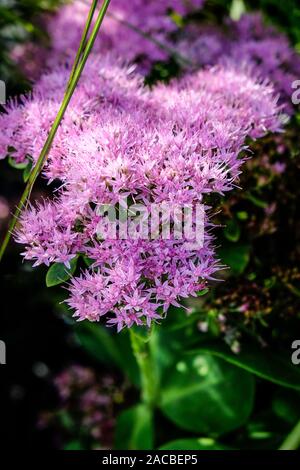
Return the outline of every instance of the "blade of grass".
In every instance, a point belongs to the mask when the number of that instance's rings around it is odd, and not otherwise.
[[[90,28],[95,13],[96,7],[97,9],[98,0],[93,0],[92,6],[91,6],[82,36],[81,40],[74,62],[71,72],[69,80],[68,87],[72,80],[73,80],[75,71],[79,63],[87,42],[87,38]]]
[[[153,37],[148,33],[141,30],[141,29],[110,11],[107,15],[112,19],[127,28],[132,30],[142,37],[155,44],[156,46],[165,51],[172,57],[177,60],[178,64],[183,67],[190,67],[195,68],[199,67],[199,64],[195,63],[172,47]],[[88,2],[85,0],[80,0],[84,5]]]
[[[0,261],[1,261],[11,237],[12,233],[16,226],[19,217],[23,208],[30,196],[34,184],[46,161],[57,131],[66,111],[75,90],[95,41],[111,0],[104,0],[97,17],[96,23],[92,30],[91,34],[85,46],[82,50],[82,59],[79,58],[78,64],[74,71],[73,76],[67,86],[66,92],[59,110],[51,128],[45,143],[36,164],[31,171],[27,184],[12,218],[7,232],[0,248]],[[90,7],[93,8],[94,4]]]

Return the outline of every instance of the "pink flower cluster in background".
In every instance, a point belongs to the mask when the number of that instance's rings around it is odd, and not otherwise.
[[[172,13],[184,15],[202,8],[206,0],[165,0],[161,1],[153,0],[113,0],[109,6],[109,10],[101,29],[101,33],[96,40],[93,51],[99,54],[112,52],[129,62],[134,62],[138,64],[140,72],[148,73],[153,62],[168,60],[169,54],[165,48],[160,46],[172,47],[171,34],[176,32],[178,28],[172,17]],[[45,67],[51,69],[59,65],[70,66],[73,60],[79,45],[81,36],[88,14],[91,3],[89,0],[76,0],[61,7],[55,15],[50,15],[44,18],[43,22],[50,39],[49,44],[45,47],[39,47],[35,44],[20,45],[12,51],[12,58],[17,62],[28,77],[35,80],[41,75],[43,61]]]
[[[233,21],[228,18],[223,27],[191,24],[189,27],[185,28],[177,45],[180,52],[200,67],[224,63],[229,60],[241,66],[248,65],[262,78],[270,81],[274,84],[276,92],[279,93],[281,102],[285,104],[285,111],[292,114],[293,108],[291,101],[292,84],[300,75],[300,57],[290,45],[286,36],[280,33],[274,28],[265,24],[260,13],[244,14],[239,21]]]
[[[95,44],[95,51],[100,53],[113,51],[125,60],[132,61],[141,61],[145,65],[160,60],[168,59],[168,54],[154,42],[136,32],[135,28],[159,42],[169,46],[171,42],[169,35],[177,30],[177,26],[171,15],[172,11],[184,16],[189,12],[201,9],[206,0],[166,0],[162,1],[152,0],[115,0],[110,5],[109,12],[103,24],[102,32]],[[77,0],[72,4],[61,7],[56,17],[49,22],[48,30],[51,39],[52,48],[48,62],[52,65],[58,61],[69,61],[77,50],[82,29],[87,16],[90,2],[81,0]],[[134,28],[130,28],[121,22],[129,24]],[[71,33],[66,35],[65,30]]]
[[[125,0],[115,0],[111,4],[108,13],[94,47],[94,52],[100,54],[111,52],[130,63],[135,63],[141,73],[148,74],[154,62],[169,60],[171,49],[190,61],[197,67],[220,64],[229,60],[240,66],[251,66],[260,77],[271,81],[285,106],[285,112],[293,113],[291,99],[291,84],[300,76],[300,57],[290,45],[288,39],[274,28],[266,25],[260,13],[244,14],[238,22],[227,18],[222,26],[195,22],[191,22],[181,30],[172,17],[172,12],[184,16],[202,9],[205,5],[205,0],[177,0],[157,1],[133,0],[129,2]],[[77,0],[59,9],[56,15],[48,17],[44,22],[50,38],[49,51],[34,45],[18,46],[11,54],[27,75],[33,79],[40,76],[42,69],[42,59],[46,68],[52,69],[58,65],[70,67],[79,44],[81,35],[87,16],[90,4],[87,0]]]
[[[76,432],[76,438],[78,435],[78,430],[80,430],[80,437],[88,440],[91,444],[93,449],[103,449],[112,447],[115,424],[115,410],[117,406],[123,399],[123,392],[120,386],[118,387],[113,376],[108,375],[100,377],[92,369],[78,365],[72,365],[62,371],[54,378],[53,382],[58,394],[60,401],[56,409],[43,412],[39,415],[38,428],[45,429],[52,427],[56,429],[56,435],[60,438],[67,438],[70,432],[69,440],[72,436],[72,433]],[[66,427],[62,416],[67,416],[70,422],[73,426]]]

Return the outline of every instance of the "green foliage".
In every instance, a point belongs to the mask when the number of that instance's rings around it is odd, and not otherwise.
[[[238,223],[234,218],[227,223],[227,225],[224,230],[224,235],[226,239],[232,242],[236,242],[239,240],[241,232],[240,227]]]
[[[10,148],[10,155],[9,155],[7,160],[10,167],[14,168],[14,169],[23,171],[23,181],[26,183],[28,181],[33,165],[33,161],[31,156],[27,154],[27,159],[22,162],[18,163],[11,155],[15,150],[14,148]]]
[[[182,359],[174,365],[165,380],[161,394],[161,409],[169,419],[181,428],[203,434],[220,435],[233,430],[244,424],[252,411],[254,395],[254,381],[252,376],[246,372],[241,371],[221,360],[198,354],[194,354]]]
[[[286,423],[293,426],[300,420],[300,393],[290,390],[280,388],[275,392],[272,402],[272,409],[276,416],[278,417]]]
[[[24,169],[23,174],[23,179],[24,183],[27,183],[28,180],[31,173],[31,172],[33,165],[33,161],[31,158]]]
[[[242,274],[245,270],[249,262],[250,258],[250,246],[245,244],[230,244],[225,242],[222,246],[219,251],[220,259],[221,257],[222,262],[230,268],[232,274],[237,275]]]
[[[264,350],[257,345],[243,343],[241,352],[237,354],[232,353],[226,345],[219,342],[213,342],[206,344],[202,344],[199,349],[199,354],[204,352],[223,359],[228,362],[249,372],[261,378],[275,383],[279,385],[300,391],[300,370],[290,362],[290,351],[283,350],[280,354],[268,350]]]
[[[77,450],[85,450],[83,445],[82,444],[79,440],[74,440],[69,442],[64,446],[64,450],[70,450],[68,451]]]
[[[20,162],[22,163],[17,163],[15,159],[10,156],[8,158],[8,162],[11,167],[15,169],[21,170],[25,170],[28,165],[28,161]]]
[[[98,323],[91,323],[86,321],[75,324],[74,329],[75,335],[79,343],[84,349],[90,357],[102,364],[106,364],[111,368],[118,368],[123,371],[123,372],[134,386],[139,387],[140,385],[140,375],[137,363],[133,355],[128,331],[123,331],[117,335],[113,330],[110,330]]]
[[[47,287],[52,287],[60,284],[67,281],[71,278],[74,273],[76,269],[78,258],[76,255],[70,262],[70,268],[68,268],[62,263],[54,263],[49,269],[46,276],[46,283]]]
[[[193,438],[188,439],[180,439],[166,443],[159,448],[161,450],[230,450],[230,448],[221,444],[220,444],[211,438],[198,438],[200,439]]]
[[[17,68],[11,58],[11,51],[14,46],[20,44],[30,41],[48,42],[46,35],[40,21],[41,15],[55,9],[59,4],[63,3],[63,0],[8,0],[0,4],[0,79],[6,83],[7,87],[8,95],[22,92],[30,87],[26,79]]]
[[[275,24],[290,37],[290,38],[296,45],[300,43],[300,29],[299,25],[300,15],[300,8],[298,0],[285,0],[284,2],[280,2],[277,0],[244,0],[245,3],[248,10],[259,10],[263,12],[266,18],[270,23]]]
[[[101,325],[89,322],[80,322],[75,325],[74,330],[78,341],[85,350],[95,359],[102,363],[111,364],[112,367],[121,366],[121,355],[116,343],[114,336],[110,332],[109,330],[101,326]]]
[[[129,409],[124,411],[119,415],[116,428],[115,439],[115,449],[120,450],[151,450],[153,447],[153,416],[151,411],[145,404],[139,404]]]

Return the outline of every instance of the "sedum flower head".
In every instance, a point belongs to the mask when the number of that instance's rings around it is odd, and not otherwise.
[[[75,311],[75,315],[79,320],[104,321],[109,325],[116,325],[118,330],[135,325],[149,324],[162,318],[171,305],[178,306],[181,299],[196,295],[220,267],[215,255],[209,217],[209,207],[205,206],[203,245],[192,249],[186,245],[187,237],[178,238],[172,233],[168,238],[144,239],[131,236],[126,239],[99,236],[98,224],[102,220],[97,207],[102,204],[117,204],[124,197],[147,208],[154,204],[166,204],[171,207],[205,203],[207,194],[217,193],[221,194],[233,188],[238,177],[246,148],[246,137],[259,138],[268,131],[280,130],[279,110],[273,92],[272,86],[255,78],[247,71],[228,65],[200,71],[166,85],[160,85],[152,90],[143,87],[141,78],[135,74],[132,67],[124,66],[112,56],[100,57],[94,55],[89,61],[60,129],[44,172],[48,180],[60,179],[61,186],[54,199],[31,207],[22,213],[21,226],[16,235],[17,241],[25,245],[24,257],[33,261],[35,265],[60,262],[68,266],[71,260],[80,253],[89,260],[90,268],[84,270],[70,282],[68,303]],[[6,129],[0,140],[1,155],[5,155],[12,142],[15,156],[20,162],[29,153],[36,160],[60,101],[68,74],[65,67],[58,67],[55,71],[43,76],[36,85],[33,94],[23,99],[21,104],[10,103],[2,118]]]

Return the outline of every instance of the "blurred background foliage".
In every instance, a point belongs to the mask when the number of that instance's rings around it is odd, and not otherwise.
[[[299,51],[300,45],[300,30],[299,26],[300,14],[300,8],[298,0],[286,0],[282,2],[275,0],[249,0],[244,3],[249,10],[259,10],[263,12],[267,20],[271,23],[277,25],[277,27],[286,33],[296,46]]]
[[[291,364],[291,345],[299,329],[300,285],[299,259],[300,255],[299,199],[299,132],[300,114],[297,110],[284,135],[269,136],[251,145],[257,157],[246,163],[240,183],[241,187],[222,200],[213,201],[220,210],[214,217],[220,259],[230,267],[220,275],[226,282],[217,282],[208,293],[202,292],[197,299],[188,302],[189,314],[175,308],[170,311],[167,320],[153,330],[150,343],[143,330],[133,332],[137,340],[152,352],[152,379],[157,391],[156,407],[150,409],[139,401],[141,381],[137,362],[132,354],[128,332],[117,333],[92,323],[75,323],[62,302],[64,294],[59,287],[45,288],[46,269],[35,270],[27,263],[21,264],[17,247],[12,245],[1,267],[1,338],[7,342],[8,365],[1,369],[2,415],[7,443],[48,448],[85,449],[104,447],[135,449],[273,449],[279,447],[300,418],[300,369]],[[47,0],[0,0],[0,78],[7,83],[9,96],[29,90],[30,84],[13,63],[10,52],[13,46],[29,41],[48,43],[40,20],[46,12],[51,11],[62,2]],[[237,18],[243,11],[260,10],[270,24],[275,24],[290,37],[296,49],[300,49],[300,8],[296,0],[281,2],[274,0],[240,1],[208,0],[206,8],[197,17],[217,22],[228,14]],[[23,186],[22,172],[15,172],[6,161],[1,161],[0,179],[2,203],[14,208]],[[178,63],[156,64],[148,80],[168,79],[178,73]],[[46,195],[48,190],[41,179],[34,192],[33,199]],[[4,211],[0,223],[2,232],[6,227],[8,213]]]
[[[42,15],[53,11],[63,2],[59,0],[1,0],[0,5],[0,78],[5,81],[9,95],[13,95],[24,92],[29,89],[29,85],[28,81],[17,67],[11,57],[11,49],[17,45],[32,41],[47,44],[48,38],[42,26]]]

